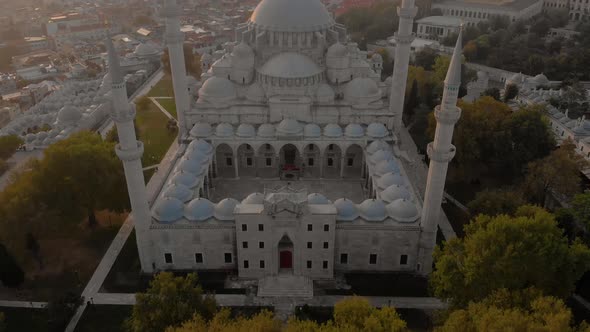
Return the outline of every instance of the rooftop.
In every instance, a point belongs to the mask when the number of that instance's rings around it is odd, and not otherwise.
[[[461,19],[456,17],[442,16],[428,16],[430,17],[425,17],[421,19],[417,20],[417,23],[426,24],[436,25],[447,26],[459,27],[461,25],[462,21]]]
[[[468,8],[486,8],[493,9],[516,10],[522,10],[527,8],[543,0],[519,0],[511,2],[494,4],[492,3],[481,3],[464,1],[456,0],[443,0],[441,1],[436,1],[433,5],[440,4],[453,6],[458,6]]]

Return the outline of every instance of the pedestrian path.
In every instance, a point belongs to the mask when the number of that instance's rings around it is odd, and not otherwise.
[[[46,307],[47,306],[47,302],[43,302],[23,301],[10,301],[0,300],[0,307],[4,307],[23,308],[32,308],[41,309]]]
[[[157,99],[164,99],[167,97],[149,97],[149,98],[159,109],[168,119],[172,119],[176,122],[178,121],[157,101]]]

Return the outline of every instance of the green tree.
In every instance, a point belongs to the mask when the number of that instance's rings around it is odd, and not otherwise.
[[[450,300],[453,306],[464,307],[471,301],[477,302],[485,298],[497,290],[504,288],[511,292],[533,286],[549,296],[568,297],[574,289],[574,284],[590,267],[590,249],[577,241],[570,245],[558,227],[553,215],[538,207],[524,206],[519,208],[514,217],[503,215],[492,217],[481,214],[465,227],[465,237],[452,239],[445,244],[444,248],[437,248],[434,253],[435,269],[431,276],[430,281],[435,296]]]
[[[369,303],[367,299],[360,297],[352,297],[337,303],[334,308],[334,319],[323,324],[319,324],[313,321],[296,319],[294,318],[290,319],[285,330],[287,332],[306,331],[311,332],[329,332],[344,331],[357,332],[364,331],[383,332],[406,331],[406,324],[392,307],[384,307],[380,309],[374,307]]]
[[[483,96],[489,96],[493,98],[498,101],[500,100],[500,90],[497,88],[493,87],[487,89],[483,92]]]
[[[418,84],[416,80],[414,80],[411,85],[409,97],[405,100],[404,110],[404,114],[403,114],[406,125],[407,124],[413,116],[415,112],[415,108],[419,106],[420,102],[418,95]]]
[[[517,96],[519,91],[518,87],[514,84],[508,84],[505,89],[504,96],[504,101],[506,102],[513,99]]]
[[[487,299],[481,302],[470,303],[467,308],[453,311],[443,325],[435,330],[440,332],[453,331],[549,331],[571,332],[580,331],[577,327],[570,326],[573,317],[571,311],[560,298],[540,296],[521,306],[513,306],[511,301],[498,301],[494,299]],[[514,296],[503,289],[500,296],[507,298]]]
[[[215,314],[215,316],[209,321],[205,320],[201,315],[195,314],[192,319],[184,323],[179,327],[169,327],[165,332],[251,332],[280,332],[282,323],[279,320],[275,319],[272,312],[264,310],[250,318],[241,316],[234,318],[231,317],[231,313],[229,309],[225,308]]]
[[[497,189],[495,190],[485,190],[477,193],[475,199],[468,204],[469,211],[472,216],[476,216],[482,214],[493,216],[502,214],[511,215],[515,213],[519,206],[523,205],[525,203],[521,194],[517,192],[509,190]]]
[[[5,320],[5,316],[3,312],[0,312],[0,332],[5,332],[7,328],[6,325]]]
[[[20,266],[8,250],[4,245],[0,244],[0,281],[4,286],[9,287],[18,287],[24,280],[24,273]]]
[[[557,149],[553,151],[547,156],[541,159],[530,162],[527,167],[527,173],[523,185],[524,190],[526,195],[534,202],[541,205],[545,205],[549,192],[553,191],[558,194],[570,197],[580,191],[580,170],[587,166],[587,163],[582,156],[576,153],[576,146],[572,141],[568,139]]]
[[[426,70],[432,70],[432,68],[438,55],[435,50],[432,49],[428,47],[424,47],[424,48],[417,52],[415,54],[414,62],[415,66],[422,67]]]
[[[129,207],[122,165],[114,153],[114,143],[103,141],[99,135],[89,132],[81,132],[73,135],[67,139],[56,143],[47,148],[43,158],[32,173],[33,182],[37,189],[40,201],[64,215],[74,218],[86,215],[91,226],[96,223],[95,210],[106,209],[121,212]]]
[[[189,274],[185,277],[175,277],[171,272],[161,272],[155,276],[146,292],[136,294],[136,303],[133,308],[132,315],[126,322],[127,331],[140,332],[158,332],[163,331],[168,327],[177,327],[197,314],[207,320],[211,319],[214,315],[216,311],[216,304],[214,298],[209,296],[204,296],[202,288],[198,283],[197,275],[193,273]]]
[[[387,77],[392,75],[393,71],[393,62],[388,52],[385,48],[380,48],[375,51],[375,52],[381,55],[383,62],[382,77]]]
[[[584,193],[575,195],[571,203],[573,215],[575,219],[583,224],[590,231],[590,192],[586,192]]]
[[[25,143],[18,136],[14,135],[9,135],[7,136],[0,136],[0,159],[7,159],[12,156],[19,146]]]
[[[556,144],[553,133],[551,131],[549,122],[544,115],[543,108],[536,106],[522,108],[517,112],[511,113],[504,122],[503,127],[509,131],[511,143],[511,154],[506,159],[510,162],[506,165],[512,165],[515,169],[515,173],[519,173],[526,164],[534,160],[547,156]]]

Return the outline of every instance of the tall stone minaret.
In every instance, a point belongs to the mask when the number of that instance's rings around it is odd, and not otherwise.
[[[111,116],[115,123],[118,133],[119,143],[115,147],[117,155],[123,164],[132,211],[131,215],[135,225],[137,245],[139,254],[142,271],[146,273],[153,273],[151,250],[151,243],[149,235],[149,227],[151,220],[151,215],[147,198],[145,182],[143,174],[141,159],[144,150],[143,143],[137,140],[134,127],[135,109],[128,101],[126,86],[120,67],[119,59],[110,37],[107,38],[106,42],[108,50],[109,70],[112,82],[112,109]]]
[[[430,162],[421,221],[421,230],[420,247],[418,261],[421,265],[420,272],[426,274],[430,273],[432,269],[432,255],[436,242],[437,228],[440,216],[448,164],[455,155],[455,146],[451,144],[455,124],[461,116],[461,110],[457,107],[458,93],[461,81],[462,32],[461,28],[444,83],[444,90],[441,105],[436,106],[434,113],[437,123],[434,141],[428,144],[427,150]]]
[[[180,30],[180,10],[176,3],[176,0],[166,0],[163,14],[166,20],[165,39],[168,49],[172,75],[175,100],[178,119],[179,135],[179,140],[187,134],[187,124],[185,120],[185,114],[190,111],[190,102],[187,84],[185,61],[183,47],[184,39],[184,35]]]
[[[409,64],[411,43],[414,39],[413,31],[413,19],[417,12],[417,7],[414,6],[414,0],[402,0],[402,6],[397,8],[399,19],[399,25],[398,30],[394,36],[396,42],[394,66],[391,91],[389,99],[389,112],[392,117],[388,122],[388,129],[392,129],[399,130],[402,126],[402,115],[404,107],[404,103],[408,70]]]

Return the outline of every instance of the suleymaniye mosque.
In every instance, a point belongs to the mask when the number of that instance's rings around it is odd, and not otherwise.
[[[163,270],[234,271],[239,278],[258,280],[258,296],[313,296],[313,280],[332,279],[339,272],[388,272],[401,271],[425,275],[431,270],[447,167],[455,152],[451,140],[460,112],[456,105],[461,72],[461,40],[459,36],[447,75],[442,101],[435,111],[437,128],[434,142],[427,147],[430,163],[425,190],[418,188],[409,175],[414,164],[404,159],[399,136],[409,60],[410,46],[413,36],[411,29],[416,10],[413,0],[404,0],[398,11],[400,18],[393,76],[382,80],[382,57],[376,54],[369,57],[347,38],[346,27],[336,23],[319,0],[261,0],[248,22],[237,26],[234,43],[225,47],[224,53],[203,57],[203,73],[199,81],[186,77],[178,8],[173,0],[165,5],[166,27],[165,37],[170,57],[179,128],[178,150],[169,167],[161,167],[157,173],[165,178],[154,201],[148,201],[141,163],[143,144],[136,138],[133,125],[135,110],[128,102],[117,55],[109,40],[109,62],[113,102],[112,116],[118,129],[119,141],[116,151],[124,166],[136,230],[138,249],[143,272],[150,273]]]

